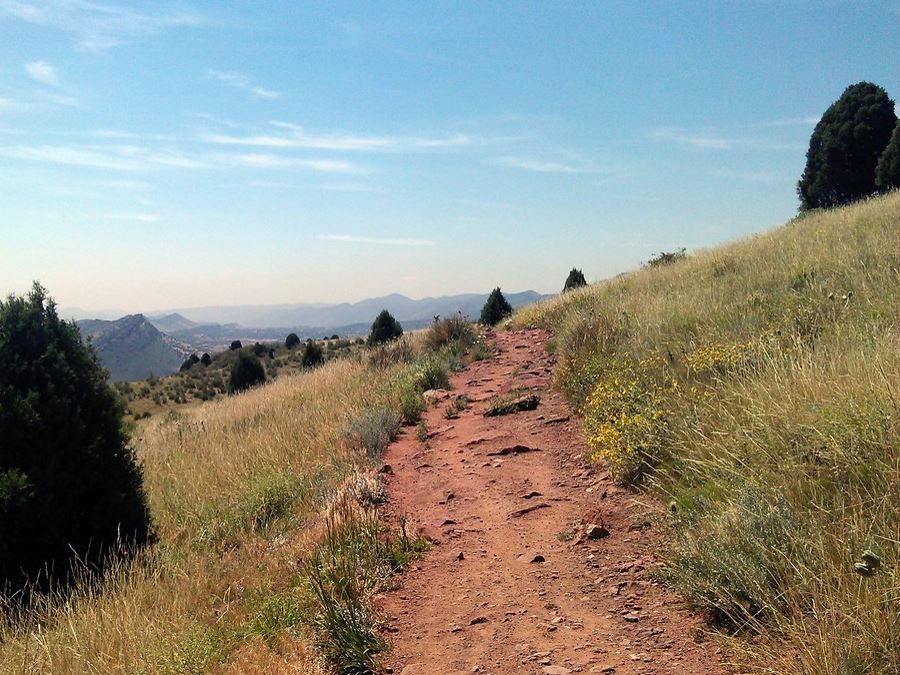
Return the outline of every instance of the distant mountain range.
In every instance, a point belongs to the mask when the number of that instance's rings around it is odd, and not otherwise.
[[[399,293],[354,303],[329,304],[311,303],[272,305],[253,305],[185,308],[166,312],[148,314],[148,319],[160,330],[202,349],[218,349],[226,347],[232,340],[281,340],[290,332],[296,332],[300,338],[319,338],[336,334],[342,336],[367,334],[375,317],[382,309],[388,309],[408,331],[426,326],[437,316],[448,316],[458,313],[477,319],[488,294],[466,294],[413,300]],[[528,304],[548,296],[532,291],[505,294],[513,308]]]
[[[436,297],[416,300],[397,294],[350,303],[330,304],[314,303],[199,307],[125,316],[117,320],[85,319],[76,321],[84,336],[90,336],[95,349],[114,381],[142,379],[152,374],[163,375],[176,371],[191,352],[224,349],[234,340],[245,342],[282,340],[292,331],[302,338],[320,338],[336,334],[342,337],[367,334],[376,315],[385,308],[409,331],[431,324],[435,316],[449,316],[459,313],[477,320],[488,293]],[[504,294],[514,308],[549,297],[533,291]],[[77,316],[85,310],[67,309],[59,313],[64,316]]]
[[[161,332],[141,314],[134,314],[113,321],[98,319],[87,319],[76,322],[84,339],[89,340],[100,358],[103,365],[109,372],[111,381],[128,381],[144,379],[152,375],[162,376],[177,371],[184,359],[194,351],[193,346]]]
[[[399,294],[394,294],[353,303],[328,304],[314,303],[196,307],[175,309],[164,312],[148,313],[148,318],[155,322],[159,320],[169,321],[173,315],[178,315],[176,321],[186,319],[197,324],[238,324],[248,328],[297,327],[339,328],[355,324],[371,324],[374,318],[382,309],[386,309],[401,322],[431,321],[434,315],[446,316],[460,311],[476,320],[488,294],[472,294],[432,297],[415,300]],[[504,294],[514,307],[534,302],[546,296],[530,290],[525,292]]]

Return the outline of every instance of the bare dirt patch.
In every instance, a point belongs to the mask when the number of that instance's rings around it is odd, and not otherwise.
[[[438,404],[425,413],[426,424],[435,430],[424,444],[408,429],[387,450],[384,461],[394,469],[387,477],[391,518],[407,515],[435,545],[399,577],[396,589],[379,599],[393,649],[387,660],[387,671],[395,673],[727,673],[715,644],[702,639],[701,620],[651,578],[655,534],[647,519],[649,507],[638,502],[635,495],[612,484],[606,474],[582,465],[583,437],[562,396],[548,387],[553,358],[543,348],[548,335],[540,330],[496,334],[498,357],[476,363],[452,379],[455,395],[465,394],[473,403],[448,425]],[[495,416],[483,416],[495,395],[526,389],[540,396],[536,408]]]

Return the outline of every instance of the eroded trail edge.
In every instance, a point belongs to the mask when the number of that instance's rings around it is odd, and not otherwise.
[[[397,578],[396,589],[378,599],[393,649],[387,660],[387,671],[404,675],[442,673],[726,673],[716,646],[702,638],[701,620],[651,578],[656,534],[649,518],[651,507],[581,462],[584,446],[579,424],[560,394],[549,388],[553,359],[545,350],[546,332],[534,330],[495,334],[496,358],[476,363],[452,378],[452,389],[426,411],[427,439],[421,442],[414,429],[406,429],[385,453],[390,518],[408,517],[435,545]],[[493,398],[516,389],[541,398],[536,408],[495,416],[483,416]],[[469,406],[454,419],[445,418],[445,407],[458,395],[468,396]]]

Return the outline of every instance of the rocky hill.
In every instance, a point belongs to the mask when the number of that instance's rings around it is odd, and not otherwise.
[[[84,339],[90,341],[104,366],[109,370],[111,381],[126,381],[143,379],[153,375],[164,375],[177,371],[183,361],[193,350],[191,346],[161,332],[141,314],[134,314],[112,321],[96,319],[89,319],[76,322]]]

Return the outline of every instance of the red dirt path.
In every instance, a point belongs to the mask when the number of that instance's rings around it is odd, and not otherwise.
[[[548,387],[553,360],[543,347],[548,335],[538,330],[495,334],[498,357],[477,363],[452,378],[452,392],[424,414],[430,432],[426,447],[409,428],[386,451],[391,518],[407,515],[435,545],[398,577],[396,589],[378,600],[387,621],[386,635],[393,645],[385,671],[404,675],[468,673],[727,673],[715,644],[702,640],[701,620],[650,578],[655,534],[647,519],[653,507],[639,502],[640,497],[613,485],[604,472],[595,472],[581,463],[584,445],[579,425],[561,395]],[[534,388],[542,399],[536,410],[486,418],[482,414],[492,396],[520,387]],[[472,403],[457,419],[445,420],[443,411],[451,396],[466,394]],[[594,540],[584,538],[586,524],[602,525],[610,535]],[[518,444],[532,450],[497,454]],[[544,562],[528,562],[538,553]],[[514,512],[538,506],[520,516]]]

